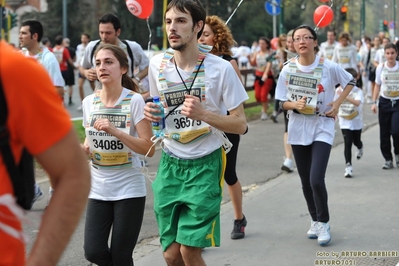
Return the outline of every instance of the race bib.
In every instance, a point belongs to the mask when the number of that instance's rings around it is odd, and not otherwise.
[[[318,65],[313,72],[306,73],[299,70],[293,60],[290,64],[287,75],[286,79],[287,93],[287,97],[290,101],[295,102],[303,98],[303,97],[307,97],[306,102],[306,107],[302,110],[296,110],[299,112],[306,115],[312,115],[316,113],[317,101],[318,97],[321,78],[322,74],[322,70],[323,58],[321,58]]]
[[[346,64],[350,63],[351,53],[352,53],[350,48],[348,47],[342,47],[338,49],[339,59],[339,63],[342,64]]]
[[[325,47],[325,56],[329,59],[331,60],[332,59],[335,47],[336,46],[329,45]]]
[[[351,120],[358,116],[358,107],[348,101],[345,100],[341,105],[339,109],[338,116],[345,118],[343,119]]]
[[[133,92],[125,97],[120,104],[115,107],[109,108],[105,107],[99,100],[98,102],[99,97],[94,97],[94,109],[90,115],[88,124],[85,129],[90,149],[90,157],[92,161],[92,165],[101,169],[111,169],[132,168],[132,153],[129,147],[128,147],[116,137],[103,131],[99,131],[94,128],[94,123],[99,119],[107,119],[119,130],[128,134],[130,133],[131,116],[130,113],[130,103]],[[99,95],[99,91],[96,91],[96,95]]]
[[[198,97],[205,108],[206,94],[204,78],[204,68],[203,61],[209,49],[208,46],[199,45],[200,52],[195,69],[188,79],[179,83],[175,83],[166,81],[163,75],[163,67],[169,59],[173,57],[173,50],[171,49],[166,51],[160,67],[159,84],[160,82],[159,92],[161,100],[164,103],[166,116],[165,121],[165,137],[169,138],[184,144],[191,143],[211,134],[211,129],[210,125],[203,121],[191,119],[181,114],[182,104],[185,99],[185,95],[188,94]]]
[[[390,71],[384,66],[382,72],[382,76],[381,80],[382,82],[381,87],[381,91],[384,96],[388,98],[395,98],[399,97],[399,72],[397,71]]]

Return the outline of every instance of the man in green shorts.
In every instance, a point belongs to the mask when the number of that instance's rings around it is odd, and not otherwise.
[[[172,0],[167,8],[164,16],[170,47],[165,53],[154,56],[151,60],[149,70],[150,96],[159,96],[165,108],[165,125],[162,156],[156,179],[153,184],[154,198],[154,208],[165,258],[168,265],[206,265],[201,255],[202,247],[220,246],[220,208],[225,160],[225,151],[223,147],[228,148],[229,144],[222,132],[241,134],[245,133],[247,127],[243,104],[248,98],[247,94],[230,63],[209,53],[211,47],[197,44],[197,40],[201,35],[206,17],[206,13],[199,1],[189,0]],[[144,112],[147,119],[157,123],[161,118],[155,115],[159,112],[155,103],[147,103]],[[231,114],[226,116],[226,110]]]

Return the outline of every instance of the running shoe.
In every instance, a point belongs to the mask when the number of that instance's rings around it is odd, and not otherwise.
[[[350,163],[347,163],[346,166],[345,170],[345,174],[344,176],[348,178],[352,177],[353,175],[353,171],[352,167]]]
[[[318,237],[318,222],[313,220],[312,219],[310,228],[307,233],[308,238],[313,239],[319,238]]]
[[[77,107],[77,111],[81,111],[82,109],[82,105],[80,105]]]
[[[263,111],[261,115],[261,120],[267,120],[268,118],[267,113],[263,113]]]
[[[331,241],[330,228],[329,224],[327,223],[318,222],[318,235],[317,240],[318,238],[318,243],[322,246],[326,245]]]
[[[392,160],[387,160],[383,166],[382,165],[382,169],[386,169],[384,170],[388,169],[392,169],[393,168],[393,164]]]
[[[39,187],[36,183],[35,186],[35,194],[32,201],[32,207],[34,203],[39,200],[43,198],[43,194],[40,188],[40,185]]]
[[[285,158],[284,162],[281,168],[281,170],[286,171],[289,173],[293,172],[294,168],[292,159],[286,158]]]
[[[271,115],[270,117],[271,119],[274,123],[278,123],[277,118],[275,115]]]
[[[243,216],[243,219],[239,220],[234,220],[234,225],[233,229],[231,233],[231,239],[240,239],[244,238],[245,234],[245,228],[247,224],[247,221],[245,216]]]
[[[358,160],[361,159],[362,155],[363,157],[363,147],[360,149],[358,149],[357,158]]]

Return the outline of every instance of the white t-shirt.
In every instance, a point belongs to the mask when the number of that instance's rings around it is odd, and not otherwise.
[[[137,66],[140,72],[141,71],[146,68],[149,64],[149,60],[148,58],[139,44],[133,41],[126,40],[130,47],[132,52],[134,61],[134,70]],[[87,47],[85,49],[83,57],[80,63],[83,68],[88,69],[95,67],[95,59],[93,53],[93,58],[90,57],[92,53],[93,49],[99,40],[95,40],[88,43]],[[119,45],[126,53],[128,60],[129,64],[128,75],[130,77],[132,76],[131,65],[131,59],[128,53],[127,47],[123,42],[119,40]],[[99,43],[96,48],[100,45],[102,43]]]
[[[245,46],[241,46],[237,49],[236,53],[238,56],[238,62],[241,64],[245,64],[249,62],[248,57],[251,53],[251,49],[249,47]]]
[[[214,113],[222,115],[226,114],[226,108],[230,111],[238,107],[249,98],[244,88],[232,66],[229,62],[217,56],[208,53],[203,63],[205,74],[204,80],[205,86],[205,90],[204,94],[206,98],[205,105],[206,109]],[[183,144],[171,139],[165,138],[164,141],[165,147],[177,157],[185,159],[193,159],[202,157],[211,153],[221,147],[222,143],[215,134],[211,134],[194,142]],[[153,96],[159,95],[158,89],[161,85],[159,82],[159,68],[164,54],[158,54],[152,58],[150,62],[149,73],[150,94]],[[182,82],[175,68],[175,65],[169,60],[166,64],[163,71],[165,79],[172,82]],[[188,78],[193,71],[187,72],[179,68],[179,72],[184,80]],[[187,84],[188,87],[192,84]]]
[[[331,61],[338,63],[341,67],[345,69],[348,68],[352,68],[356,70],[357,71],[358,70],[357,63],[358,65],[357,58],[357,51],[355,46],[351,44],[349,44],[345,47],[341,45],[343,44],[338,43],[335,47],[334,49],[334,53],[332,58]]]
[[[41,47],[42,51],[38,54],[32,57],[34,58],[45,68],[49,75],[54,86],[57,87],[63,87],[65,86],[65,82],[63,78],[61,73],[60,66],[54,54],[45,47]],[[30,57],[29,52],[27,49],[22,49],[22,52],[25,56]]]
[[[89,196],[89,198],[101,200],[106,200],[111,201],[137,197],[142,197],[146,196],[146,190],[145,179],[140,170],[141,166],[140,161],[136,153],[132,151],[133,168],[116,169],[107,170],[91,167],[91,190]],[[130,135],[137,137],[135,125],[141,121],[144,117],[143,111],[145,103],[142,97],[139,93],[135,93],[131,99],[131,112]],[[93,100],[96,94],[92,94],[84,98],[82,103],[83,117],[83,124],[84,128],[89,121],[90,114],[93,110]],[[124,88],[118,100],[115,105],[118,105],[131,91],[125,88]]]
[[[398,61],[393,68],[391,68],[387,66],[387,62],[384,63],[381,63],[377,66],[376,71],[376,76],[375,83],[379,85],[380,85],[380,96],[387,99],[394,100],[399,100],[399,96],[395,97],[388,97],[384,95],[384,87],[385,87],[383,83],[384,83],[388,82],[382,79],[382,73],[383,67],[387,69],[388,71],[392,72],[396,71],[395,76],[399,77],[399,65]],[[398,82],[394,82],[396,81],[396,79],[393,81],[391,80],[389,85],[394,86],[399,86],[399,80]],[[396,89],[396,93],[398,91],[397,87]],[[393,83],[397,83],[395,84],[391,84]]]
[[[360,105],[356,107],[358,114],[357,116],[350,120],[346,119],[343,117],[338,115],[339,123],[341,129],[358,130],[362,129],[363,127],[363,111],[362,113],[364,98],[363,91],[357,87],[355,85],[351,91],[348,96],[360,101]],[[336,92],[334,100],[336,100],[339,96],[338,92],[342,92],[343,91],[342,87],[336,88]],[[345,101],[342,103],[345,104]]]
[[[374,61],[378,63],[378,64],[383,63],[385,63],[387,61],[384,53],[385,52],[383,48],[382,48],[378,50],[377,49],[374,59]]]
[[[81,62],[83,58],[85,49],[87,46],[88,45],[84,46],[82,45],[84,44],[79,44],[78,46],[77,44],[76,51],[76,57],[75,66],[78,67],[81,65]]]
[[[322,42],[320,45],[320,50],[318,55],[322,57],[325,57],[329,59],[330,61],[332,58],[334,53],[334,49],[337,44],[339,44],[340,43],[336,41],[335,40],[333,44],[329,44],[327,40],[326,42]]]
[[[288,138],[288,143],[295,145],[309,145],[315,141],[321,141],[332,145],[335,133],[334,125],[335,123],[333,118],[319,116],[317,115],[307,115],[299,114],[289,111]],[[331,107],[327,105],[334,101],[335,87],[336,84],[345,84],[344,87],[354,78],[337,64],[325,58],[324,60],[322,77],[320,82],[323,89],[319,91],[317,102],[318,111],[324,113],[331,109]],[[289,63],[283,67],[283,68],[278,79],[275,98],[282,101],[288,101],[287,94],[286,78],[289,71]],[[298,59],[294,59],[298,69],[303,72],[311,72],[318,66],[320,58],[318,55],[313,64],[308,66],[299,65]]]

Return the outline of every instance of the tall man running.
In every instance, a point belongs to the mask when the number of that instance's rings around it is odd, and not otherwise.
[[[223,176],[225,165],[225,152],[222,147],[226,142],[220,131],[238,134],[243,134],[247,128],[243,102],[248,99],[246,92],[231,64],[225,60],[209,53],[212,47],[198,44],[197,40],[201,36],[207,14],[199,1],[187,0],[171,0],[164,16],[170,47],[165,53],[154,56],[151,60],[149,71],[150,96],[159,96],[166,110],[164,147],[156,179],[153,184],[154,198],[154,209],[158,224],[163,254],[168,265],[206,265],[201,255],[202,247],[220,246],[220,210]],[[151,121],[159,121],[160,117],[155,115],[158,110],[155,103],[147,103],[144,110],[145,117]],[[225,115],[227,109],[231,115]]]

